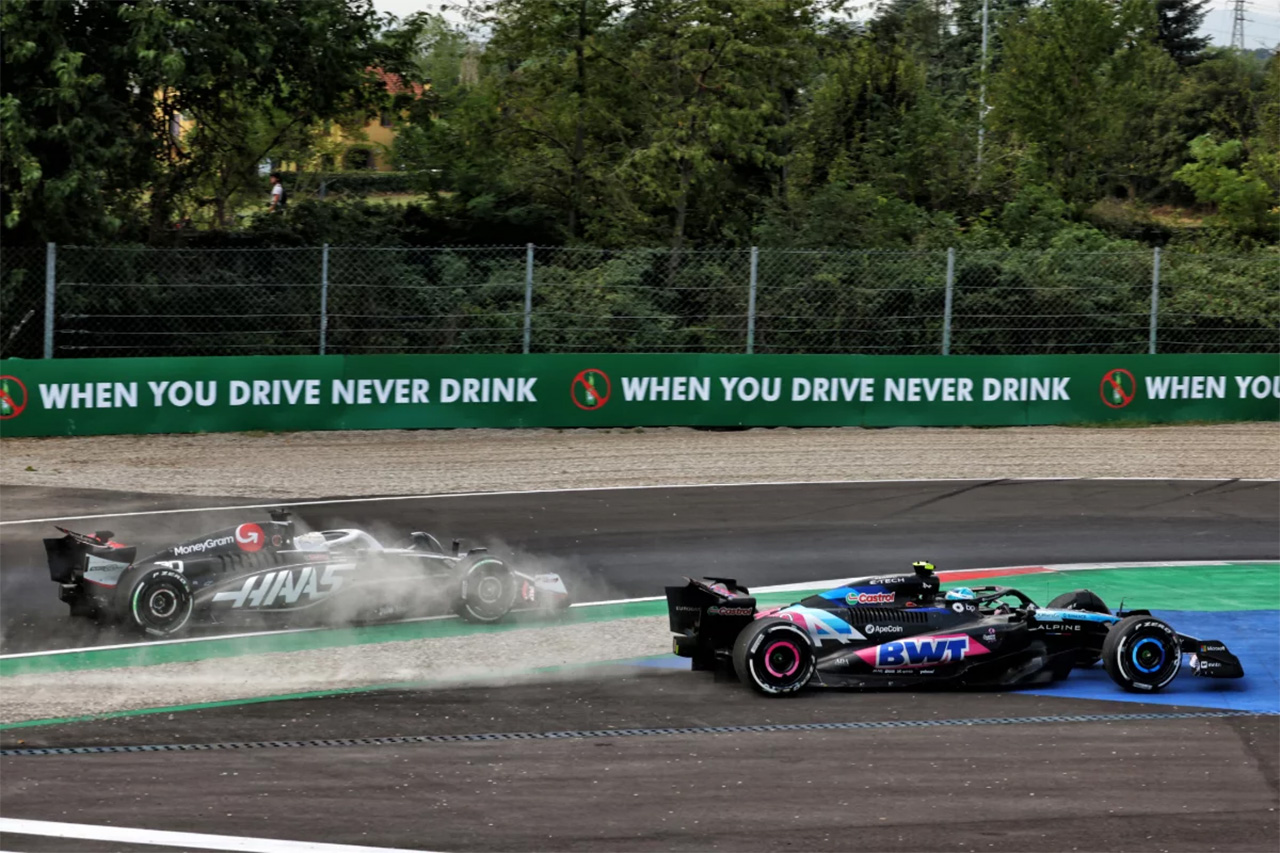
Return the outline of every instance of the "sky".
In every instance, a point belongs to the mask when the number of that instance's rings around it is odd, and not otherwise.
[[[1245,39],[1247,49],[1274,48],[1280,44],[1280,0],[1248,0],[1246,7]],[[1229,45],[1232,35],[1234,0],[1212,0],[1212,4],[1203,24],[1202,32],[1210,37],[1214,45]],[[451,4],[435,0],[373,0],[378,11],[390,13],[402,18],[419,11],[439,12],[442,6],[447,7]],[[462,4],[454,2],[454,8]],[[873,0],[866,5],[875,5]]]

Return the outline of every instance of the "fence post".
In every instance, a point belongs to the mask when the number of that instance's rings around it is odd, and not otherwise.
[[[533,243],[527,243],[526,250],[525,290],[523,337],[523,354],[529,354],[531,345],[531,321],[535,247]]]
[[[329,244],[325,243],[322,247],[320,310],[319,339],[319,355],[326,355],[327,333],[327,301],[329,282]]]
[[[46,246],[46,271],[43,352],[43,359],[52,359],[54,355],[55,295],[56,291],[56,243],[48,242]]]
[[[1161,251],[1159,247],[1155,247],[1153,251],[1153,263],[1149,335],[1149,354],[1156,354],[1157,350],[1159,291],[1161,259]]]
[[[952,247],[947,250],[944,309],[941,354],[945,356],[950,354],[955,264],[956,249]]]
[[[746,349],[746,354],[753,354],[755,333],[759,251],[758,247],[752,246],[750,252],[750,263],[747,328]]]

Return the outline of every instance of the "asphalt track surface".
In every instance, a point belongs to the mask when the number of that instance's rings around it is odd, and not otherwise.
[[[6,756],[0,759],[3,817],[433,850],[1077,850],[1274,851],[1280,844],[1280,717],[1259,715],[1197,716],[1203,709],[1060,698],[1014,693],[812,693],[774,701],[700,673],[601,667],[571,671],[554,681],[492,687],[383,691],[3,731],[0,748],[190,744],[639,729],[695,729],[667,734],[228,748],[178,752]],[[505,544],[543,554],[574,553],[579,583],[646,595],[679,574],[727,571],[749,582],[778,583],[884,570],[926,556],[947,568],[1066,562],[1276,558],[1278,484],[1066,481],[652,490],[345,504],[332,519],[435,529],[470,537],[502,536]],[[21,597],[34,615],[13,619],[10,591],[40,590],[12,572],[42,532],[19,525],[2,527],[5,632],[52,610]],[[103,843],[5,834],[4,850],[103,850]],[[862,728],[712,733],[710,726],[866,723]],[[192,532],[244,518],[166,516],[165,526],[193,523]],[[55,514],[29,500],[30,515],[74,514],[66,497]],[[308,523],[327,524],[320,507],[298,512]],[[111,850],[168,850],[112,843]]]
[[[1280,483],[1269,481],[974,480],[638,489],[458,496],[297,507],[297,520],[312,528],[364,526],[389,543],[413,530],[428,529],[446,543],[454,537],[490,546],[522,567],[559,571],[580,601],[655,595],[685,575],[730,575],[749,585],[788,583],[903,570],[914,560],[929,559],[942,569],[1057,563],[1280,558]],[[12,524],[16,519],[246,503],[241,499],[216,500],[100,492],[8,487],[4,491],[4,525],[0,532],[0,649],[6,653],[113,643],[134,639],[83,620],[70,621],[48,577],[41,537],[58,534],[50,523]],[[141,554],[223,527],[266,517],[266,510],[211,510],[204,512],[63,522],[63,526],[86,531],[109,529]]]
[[[857,730],[712,734],[213,750],[197,752],[4,757],[1,786],[5,817],[434,850],[1099,850],[1274,851],[1279,840],[1276,811],[1280,718],[1261,716],[1094,721],[955,724],[974,719],[1177,711],[1167,708],[1009,694],[810,694],[780,702],[689,672],[603,673],[553,684],[351,695],[5,732],[3,744],[82,746],[464,733],[823,722],[946,721],[953,724]],[[101,844],[5,835],[6,850],[102,850]]]

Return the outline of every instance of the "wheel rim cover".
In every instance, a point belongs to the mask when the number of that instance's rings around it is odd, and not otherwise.
[[[1162,644],[1157,639],[1146,637],[1138,641],[1131,650],[1131,659],[1136,668],[1144,673],[1154,673],[1158,671],[1165,660],[1165,652]]]
[[[791,676],[799,669],[801,657],[798,649],[795,644],[789,641],[782,640],[773,642],[766,650],[764,656],[765,667],[768,673],[775,678],[785,678]]]
[[[174,615],[178,608],[177,596],[169,589],[160,589],[152,592],[148,599],[148,607],[151,615],[157,619],[164,620]]]
[[[490,576],[482,579],[479,585],[477,593],[479,599],[486,604],[491,604],[496,602],[501,598],[502,584],[500,579]]]

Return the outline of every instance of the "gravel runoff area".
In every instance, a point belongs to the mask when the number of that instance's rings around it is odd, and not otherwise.
[[[1120,429],[1027,426],[1023,428],[763,429],[707,431],[679,428],[620,430],[484,430],[319,432],[252,435],[240,434],[11,438],[0,441],[0,489],[5,485],[94,488],[157,493],[238,497],[266,500],[353,496],[709,483],[786,482],[822,480],[1079,477],[1228,478],[1280,478],[1280,422]]]
[[[243,698],[411,682],[507,683],[519,678],[554,678],[557,674],[529,670],[663,654],[671,649],[666,617],[644,617],[608,622],[547,626],[495,633],[206,660],[144,667],[10,676],[0,684],[0,722],[100,714],[141,708],[164,707]],[[583,642],[589,631],[591,643]]]
[[[1000,429],[756,429],[740,431],[651,430],[409,431],[180,436],[117,436],[46,439],[6,439],[0,447],[0,484],[79,487],[269,499],[668,484],[858,479],[1052,477],[1280,478],[1280,423],[1127,429],[1039,427]],[[9,677],[0,691],[0,723],[308,691],[436,679],[494,680],[494,665],[513,671],[663,653],[670,642],[663,617],[591,624],[591,643],[583,642],[584,625],[535,627],[502,633],[212,660],[143,668]]]

